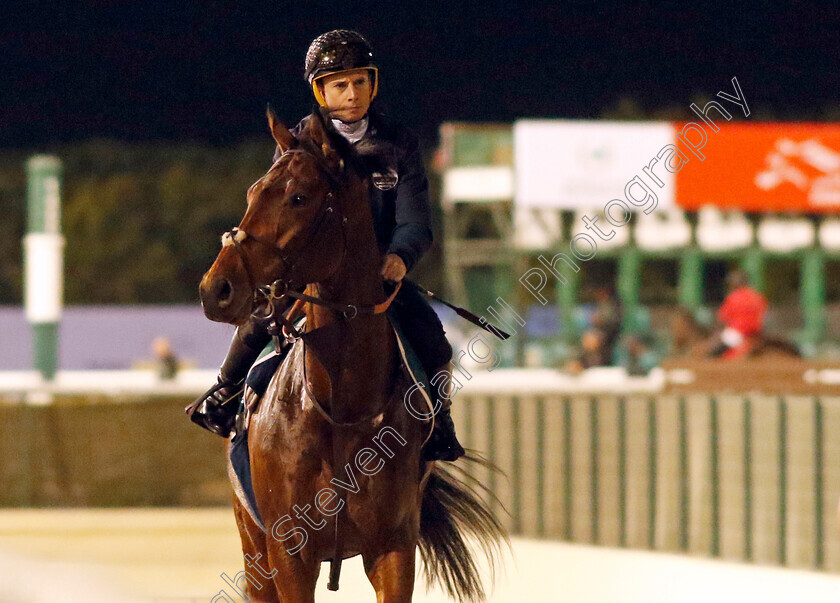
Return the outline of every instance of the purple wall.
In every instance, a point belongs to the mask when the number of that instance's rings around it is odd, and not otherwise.
[[[125,369],[140,361],[152,359],[151,343],[154,338],[160,336],[168,338],[177,356],[185,361],[190,361],[200,368],[216,368],[221,364],[233,333],[232,325],[211,322],[205,317],[200,306],[98,306],[68,307],[64,309],[59,334],[59,370],[97,369]],[[0,307],[0,370],[27,370],[32,368],[31,328],[27,322],[22,307]]]

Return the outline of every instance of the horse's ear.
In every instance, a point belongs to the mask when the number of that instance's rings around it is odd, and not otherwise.
[[[316,113],[312,115],[307,124],[309,138],[320,151],[326,159],[337,158],[338,153],[328,132],[325,123],[323,114]]]
[[[285,126],[280,121],[271,106],[268,104],[266,113],[270,130],[275,141],[282,152],[289,150],[297,145],[297,140]]]

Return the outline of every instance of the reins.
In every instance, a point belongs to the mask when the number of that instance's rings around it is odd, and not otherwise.
[[[266,300],[271,312],[264,318],[282,323],[282,333],[286,340],[299,338],[302,334],[294,325],[295,318],[299,316],[305,303],[323,306],[335,312],[345,319],[350,320],[360,316],[371,316],[384,313],[388,309],[400,290],[403,282],[398,282],[393,292],[383,301],[377,304],[363,305],[347,304],[335,302],[290,289],[287,282],[279,279],[261,291]],[[292,298],[296,300],[289,311],[285,315],[278,309],[283,305],[279,303],[287,297]]]

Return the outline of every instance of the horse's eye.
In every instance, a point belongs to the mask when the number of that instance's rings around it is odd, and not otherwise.
[[[299,206],[303,205],[305,201],[304,197],[298,194],[296,194],[291,197],[291,204],[294,206]]]

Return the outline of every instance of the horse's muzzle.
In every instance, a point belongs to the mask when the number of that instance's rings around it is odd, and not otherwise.
[[[222,322],[235,322],[240,313],[242,303],[237,303],[237,297],[241,297],[230,280],[223,276],[214,276],[209,272],[203,278],[199,287],[200,298],[205,315],[211,320]]]

